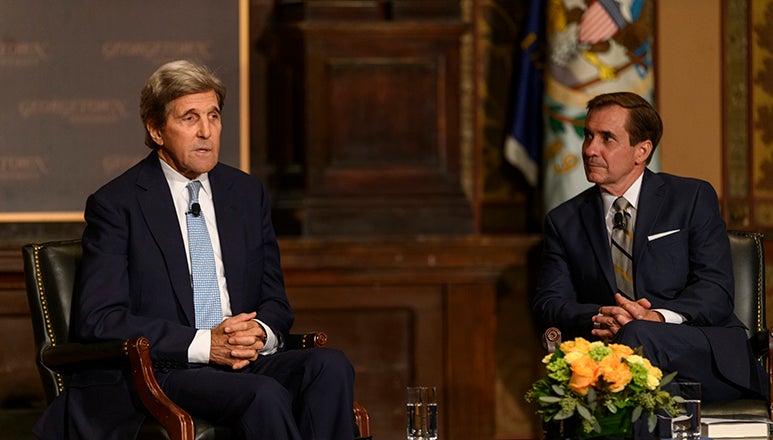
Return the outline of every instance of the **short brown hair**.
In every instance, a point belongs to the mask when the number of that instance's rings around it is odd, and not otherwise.
[[[625,108],[629,110],[626,126],[630,141],[631,146],[635,145],[646,140],[651,140],[653,147],[646,162],[649,163],[654,152],[660,141],[663,131],[663,126],[662,121],[658,113],[650,103],[639,95],[629,92],[616,92],[612,93],[602,94],[591,99],[587,104],[587,113],[589,114],[596,109],[616,105]]]
[[[182,96],[213,90],[217,97],[219,107],[222,112],[226,94],[226,88],[222,81],[217,77],[204,65],[185,60],[177,60],[162,65],[150,76],[140,95],[140,116],[146,131],[145,136],[145,144],[152,149],[161,148],[152,138],[147,129],[148,125],[159,129],[163,128],[169,113],[169,103]]]

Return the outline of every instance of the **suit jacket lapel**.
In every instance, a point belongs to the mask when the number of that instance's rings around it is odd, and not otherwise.
[[[165,260],[167,269],[175,295],[190,325],[195,325],[195,316],[193,300],[193,294],[185,249],[177,216],[174,210],[174,205],[168,185],[162,171],[157,154],[153,151],[143,162],[141,171],[137,180],[137,198],[144,218],[150,232]]]
[[[665,189],[663,186],[661,177],[645,168],[645,172],[640,193],[637,209],[637,215],[636,226],[634,232],[634,270],[637,266],[637,262],[646,248],[649,235],[653,234],[656,220],[659,216],[662,209],[665,198]]]
[[[634,233],[633,263],[634,273],[635,290],[646,296],[646,291],[645,287],[639,284],[640,277],[636,275],[639,270],[639,262],[647,246],[648,241],[647,237],[654,233],[654,229],[656,221],[659,216],[664,204],[665,196],[665,188],[660,177],[646,168],[644,175],[637,208],[637,218]]]
[[[580,217],[592,248],[599,265],[603,270],[604,275],[611,291],[614,292],[616,284],[611,258],[609,242],[603,210],[603,206],[600,193],[598,188],[594,187],[586,193],[585,201],[580,209]]]
[[[243,227],[241,220],[243,215],[240,211],[240,203],[239,196],[234,189],[233,181],[229,180],[223,171],[223,166],[219,164],[209,173],[209,179],[211,184],[221,251],[230,301],[231,310],[234,315],[243,312],[243,278],[233,275],[242,273],[245,262],[244,246],[239,244],[245,238],[241,234]]]

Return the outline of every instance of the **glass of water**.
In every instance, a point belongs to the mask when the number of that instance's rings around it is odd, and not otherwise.
[[[673,439],[699,439],[701,428],[700,422],[701,414],[701,384],[697,382],[676,382],[670,385],[672,395],[681,397],[683,401],[679,402],[679,413],[671,419],[671,434]]]
[[[415,386],[406,388],[406,408],[407,422],[406,426],[407,440],[437,440],[438,437],[437,432],[438,423],[437,394],[436,387],[418,386]]]

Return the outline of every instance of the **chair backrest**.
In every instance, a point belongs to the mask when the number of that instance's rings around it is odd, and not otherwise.
[[[67,378],[45,366],[41,356],[47,348],[68,342],[72,303],[75,281],[82,254],[81,240],[69,240],[26,245],[22,248],[27,294],[33,325],[36,348],[37,365],[46,396],[49,402],[61,392],[66,384]]]
[[[754,232],[728,231],[731,251],[735,283],[735,315],[747,326],[747,334],[750,338],[754,334],[766,328],[765,277],[763,234]]]

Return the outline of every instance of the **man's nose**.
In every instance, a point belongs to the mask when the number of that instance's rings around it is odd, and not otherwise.
[[[596,147],[596,143],[592,140],[587,140],[583,142],[581,151],[584,156],[592,156],[597,154],[598,152],[598,148]]]
[[[211,129],[209,121],[207,119],[203,119],[199,122],[198,131],[198,136],[205,139],[210,137],[211,135],[212,129]]]

